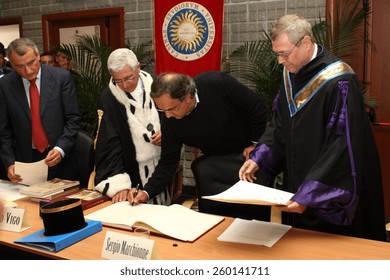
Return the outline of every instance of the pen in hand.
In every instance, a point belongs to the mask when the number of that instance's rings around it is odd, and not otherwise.
[[[138,183],[136,187],[136,190],[135,190],[133,198],[135,199],[138,193],[140,184]],[[133,207],[135,203],[133,199],[132,205]]]

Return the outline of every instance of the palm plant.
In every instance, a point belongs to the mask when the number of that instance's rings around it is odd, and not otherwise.
[[[271,40],[266,31],[263,30],[263,40],[248,42],[239,47],[231,54],[230,61],[230,73],[238,78],[263,97],[266,102],[270,105],[276,94],[280,85],[280,79],[282,71],[282,66],[278,64],[277,58],[273,55]],[[367,36],[358,32],[368,16],[370,11],[368,6],[358,7],[359,1],[354,4],[350,4],[348,0],[343,8],[338,1],[335,15],[336,19],[330,18],[331,19],[329,24],[320,17],[319,21],[313,25],[313,34],[317,42],[322,45],[337,56],[342,58],[347,61],[357,49],[358,43],[362,42],[362,36],[365,41]],[[365,92],[364,96],[367,106],[373,107],[377,106],[376,102]],[[331,22],[336,22],[337,29]]]
[[[62,52],[69,56],[72,62],[78,97],[82,119],[81,124],[81,128],[93,136],[96,132],[97,124],[97,114],[96,110],[98,98],[108,84],[110,79],[110,74],[107,67],[107,61],[111,51],[111,47],[103,43],[99,37],[91,35],[80,35],[76,37],[75,44],[62,44],[57,50]],[[142,68],[151,64],[151,41],[137,45],[132,45],[128,39],[124,45],[134,52],[139,60]]]

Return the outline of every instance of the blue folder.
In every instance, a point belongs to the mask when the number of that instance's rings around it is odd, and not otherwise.
[[[16,243],[40,249],[52,252],[57,252],[85,238],[93,234],[102,230],[102,223],[99,221],[90,220],[86,221],[87,225],[83,228],[79,230],[64,234],[52,236],[44,236],[44,229],[36,232],[14,241]]]

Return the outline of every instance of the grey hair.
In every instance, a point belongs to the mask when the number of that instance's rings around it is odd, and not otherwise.
[[[176,99],[183,100],[187,94],[195,95],[196,89],[196,85],[193,79],[188,75],[170,72],[166,72],[157,76],[154,80],[151,86],[151,93],[152,98],[157,98],[164,94],[168,93],[172,99]]]
[[[299,15],[293,14],[288,14],[290,15],[285,15],[280,18],[272,29],[270,33],[270,37],[272,41],[277,39],[281,33],[287,33],[289,39],[291,43],[296,44],[305,36],[309,36],[312,42],[314,43],[315,39],[312,32],[312,27],[310,23],[303,17]]]
[[[26,54],[28,50],[29,49],[33,49],[34,53],[34,54],[39,55],[39,51],[36,45],[31,39],[25,38],[19,38],[14,40],[8,45],[7,52],[7,56],[10,60],[13,52],[15,52],[17,55],[22,56]]]
[[[130,49],[124,48],[120,48],[115,50],[109,55],[107,63],[108,70],[117,72],[124,69],[127,66],[131,67],[134,71],[137,69],[138,65],[138,60],[136,56]]]

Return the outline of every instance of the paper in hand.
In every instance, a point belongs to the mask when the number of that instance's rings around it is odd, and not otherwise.
[[[20,183],[24,185],[30,185],[47,181],[48,171],[48,167],[43,158],[43,160],[31,163],[18,162],[17,160],[15,163],[15,174],[17,174],[21,176],[22,180]]]

